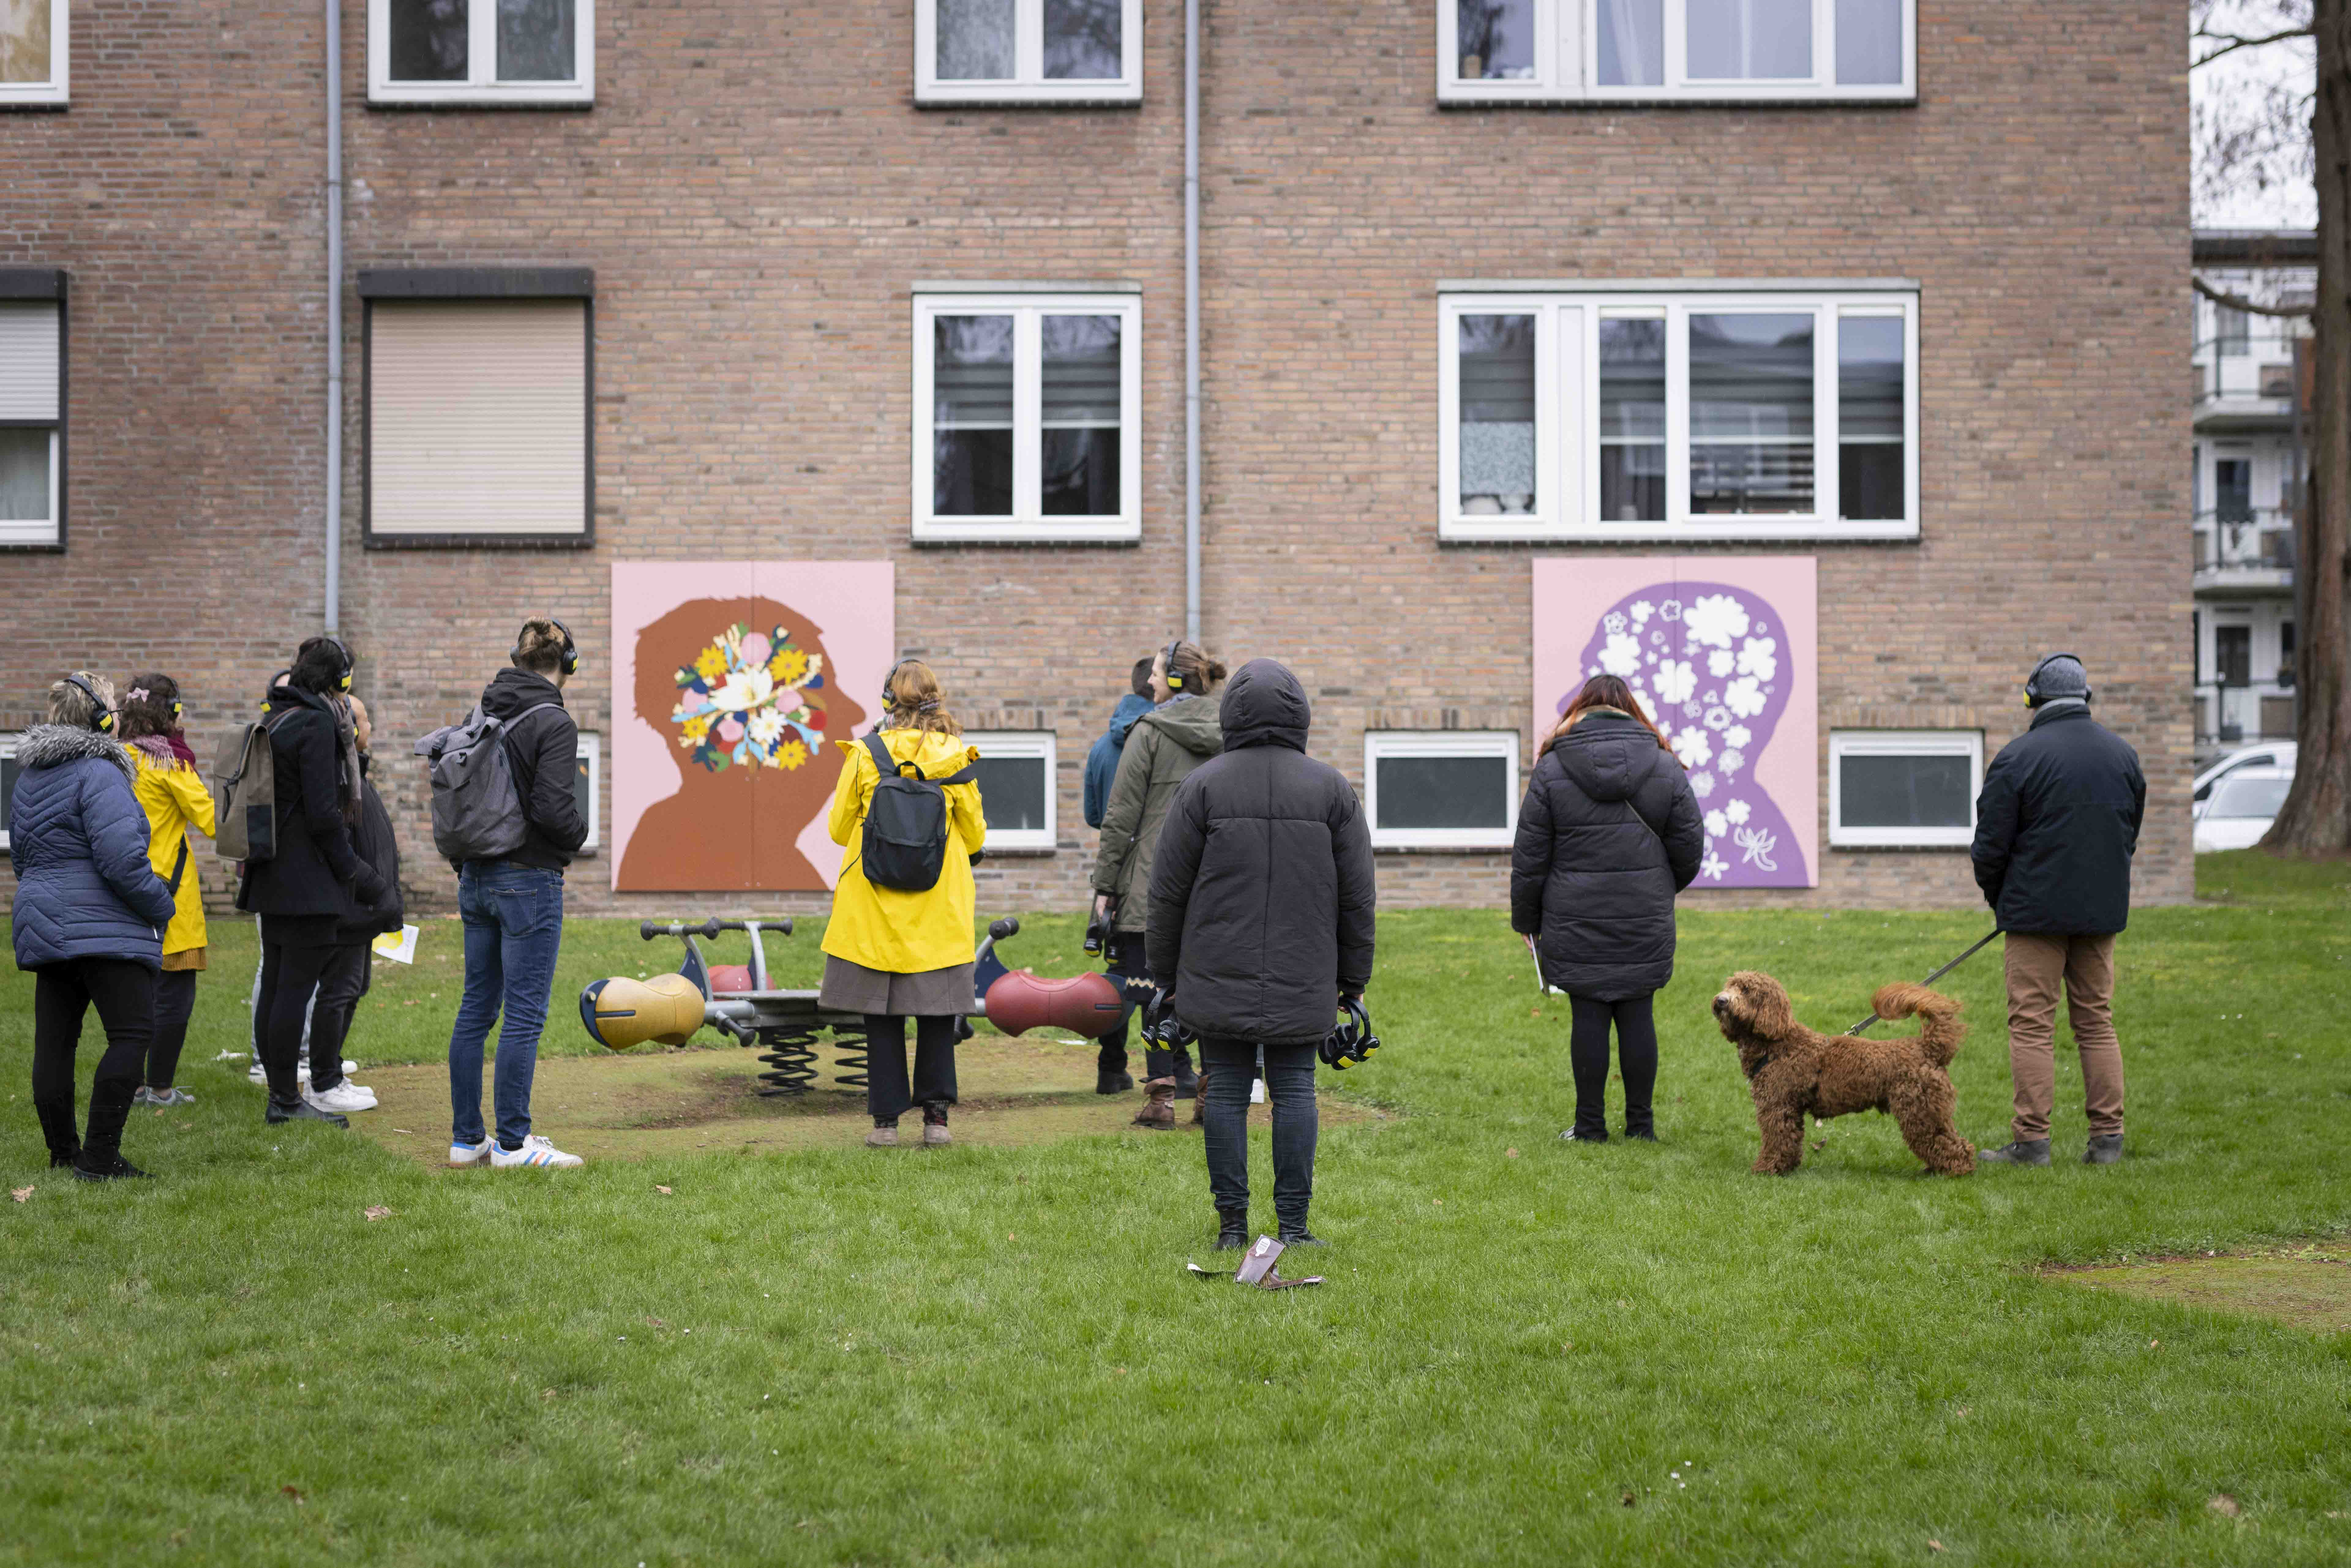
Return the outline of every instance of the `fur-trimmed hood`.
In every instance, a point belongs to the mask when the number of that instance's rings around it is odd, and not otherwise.
[[[135,782],[136,768],[129,750],[113,737],[81,727],[59,724],[40,724],[25,729],[16,744],[16,759],[20,768],[32,769],[54,767],[86,758],[102,758],[112,762],[122,773],[126,780]]]

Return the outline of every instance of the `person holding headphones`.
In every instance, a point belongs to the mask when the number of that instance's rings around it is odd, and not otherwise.
[[[263,958],[257,1027],[268,1091],[266,1120],[271,1124],[308,1119],[347,1126],[345,1112],[373,1107],[373,1094],[344,1080],[339,1044],[311,1030],[309,1084],[301,1084],[297,1069],[313,993],[344,941],[340,927],[355,902],[371,904],[385,894],[381,878],[356,854],[351,835],[362,803],[355,737],[336,699],[350,686],[354,663],[345,645],[329,634],[303,642],[287,679],[271,691],[266,717],[274,769],[276,850],[271,859],[246,862],[236,907],[259,915]]]
[[[182,707],[177,683],[166,674],[152,673],[134,676],[125,696],[120,721],[121,736],[137,768],[133,789],[150,824],[149,865],[174,894],[175,912],[162,937],[153,1033],[136,1103],[162,1108],[192,1103],[194,1097],[173,1084],[193,1009],[197,974],[206,967],[207,930],[188,830],[211,837],[215,831],[214,805],[180,726]]]
[[[467,1167],[486,1161],[495,1168],[571,1168],[584,1162],[531,1130],[530,1092],[562,935],[565,870],[590,831],[575,802],[578,730],[564,705],[561,690],[580,665],[580,651],[566,626],[550,616],[524,622],[507,667],[498,672],[482,694],[480,711],[506,726],[503,737],[526,821],[524,843],[500,859],[467,861],[457,866],[465,942],[465,988],[449,1046],[453,1124],[450,1165]],[[501,1026],[495,1069],[496,1135],[484,1125],[481,1103],[485,1040],[493,1024]]]
[[[1203,700],[1228,674],[1196,644],[1180,639],[1170,643],[1153,661],[1148,681],[1155,706],[1134,725],[1120,757],[1102,824],[1092,881],[1098,913],[1108,913],[1111,927],[1109,973],[1127,980],[1130,992],[1145,985],[1149,972],[1144,948],[1153,862],[1171,799],[1186,777],[1224,747],[1218,704]],[[1175,1126],[1174,1100],[1197,1095],[1197,1079],[1187,1051],[1145,1045],[1146,1100],[1134,1124],[1170,1131]],[[1124,1019],[1101,1040],[1100,1079],[1124,1076],[1126,1022]]]
[[[948,1110],[957,1100],[955,1056],[957,1019],[973,1008],[975,953],[973,864],[983,853],[986,830],[980,789],[970,769],[979,752],[964,742],[935,674],[919,659],[895,664],[883,685],[884,716],[865,737],[835,741],[844,756],[828,822],[831,838],[844,849],[821,950],[827,955],[820,1005],[863,1016],[869,1038],[867,1098],[872,1126],[864,1142],[874,1148],[898,1145],[897,1120],[916,1103],[923,1107],[925,1146],[949,1145]],[[866,874],[865,831],[885,764],[894,775],[936,785],[944,800],[944,834],[935,883],[925,888],[879,885]],[[905,1021],[915,1022],[915,1057],[910,1087],[905,1057]]]
[[[1971,852],[1974,873],[2004,934],[2013,1103],[2011,1143],[1978,1155],[1994,1165],[2044,1166],[2050,1164],[2050,1118],[2053,1099],[2053,1030],[2061,984],[2080,1057],[2089,1135],[2083,1163],[2106,1166],[2123,1158],[2124,1070],[2111,1011],[2116,936],[2127,925],[2131,864],[2144,813],[2146,785],[2137,751],[2090,716],[2091,685],[2079,656],[2062,652],[2043,657],[2027,678],[2023,693],[2033,716],[2025,733],[2005,745],[1984,771]]]
[[[134,792],[135,764],[113,735],[117,721],[110,682],[79,670],[49,688],[47,723],[29,727],[19,739],[16,758],[22,771],[11,804],[9,855],[17,881],[11,910],[16,964],[35,975],[32,1098],[54,1167],[68,1167],[82,1179],[102,1180],[147,1175],[122,1158],[119,1147],[152,1034],[162,931],[174,918],[173,896],[149,864],[149,826]],[[108,1041],[94,1075],[86,1134],[77,1135],[75,1057],[86,1011],[95,1006]]]

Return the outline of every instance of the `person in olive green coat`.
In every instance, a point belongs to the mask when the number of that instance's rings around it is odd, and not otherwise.
[[[1184,778],[1223,748],[1217,703],[1202,700],[1228,673],[1194,643],[1177,641],[1155,658],[1151,679],[1156,706],[1134,724],[1122,754],[1104,818],[1092,883],[1098,902],[1112,909],[1112,973],[1140,984],[1148,976],[1143,951],[1153,858],[1169,803]],[[1187,1055],[1146,1045],[1146,1103],[1135,1124],[1166,1130],[1174,1127],[1174,1099],[1195,1092],[1197,1082]],[[1125,1026],[1124,1020],[1102,1041],[1102,1077],[1123,1076]]]

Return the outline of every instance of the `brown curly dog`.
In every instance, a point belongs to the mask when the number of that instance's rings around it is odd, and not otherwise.
[[[1882,1040],[1818,1033],[1797,1023],[1785,989],[1766,973],[1743,971],[1731,975],[1712,1003],[1720,1031],[1737,1047],[1756,1109],[1762,1145],[1753,1172],[1791,1174],[1802,1161],[1804,1113],[1822,1120],[1870,1109],[1894,1116],[1909,1148],[1935,1173],[1963,1176],[1975,1170],[1975,1148],[1957,1133],[1953,1120],[1956,1093],[1947,1070],[1965,1033],[1958,1002],[1915,984],[1889,984],[1876,994],[1873,1006],[1878,1019],[1890,1020],[1917,1014],[1924,1027],[1917,1036]]]

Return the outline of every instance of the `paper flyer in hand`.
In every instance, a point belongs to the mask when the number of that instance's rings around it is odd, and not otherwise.
[[[404,925],[397,934],[384,933],[375,937],[371,945],[373,952],[379,956],[403,964],[413,964],[419,930],[415,925]]]

